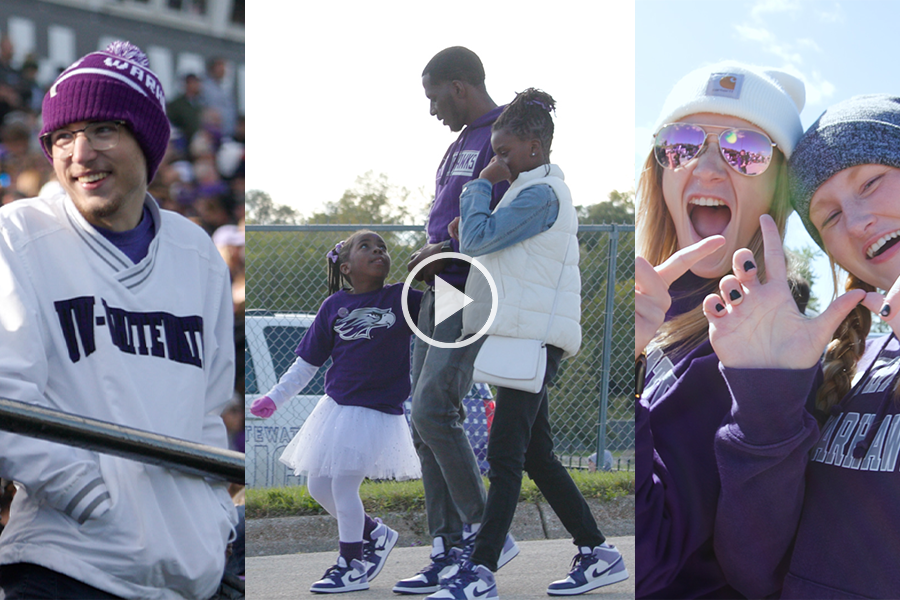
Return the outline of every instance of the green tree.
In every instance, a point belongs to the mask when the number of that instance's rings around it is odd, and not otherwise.
[[[267,225],[278,224],[297,224],[299,217],[297,211],[288,206],[275,204],[273,200],[269,194],[260,190],[251,190],[246,193],[245,199],[247,212],[246,222],[249,224],[263,224]]]
[[[247,244],[247,306],[251,309],[315,312],[327,294],[325,254],[339,241],[346,238],[358,227],[409,222],[406,202],[410,194],[406,189],[392,185],[385,174],[374,175],[369,172],[357,178],[353,188],[346,190],[340,199],[326,204],[324,210],[313,214],[308,220],[309,224],[344,224],[353,226],[343,230],[317,231],[249,232]],[[405,278],[408,256],[424,243],[424,231],[381,231],[392,259],[392,269],[387,282],[401,281]]]
[[[586,206],[577,206],[579,221],[585,224],[635,224],[634,191],[621,192],[614,190],[607,196],[609,200]]]
[[[789,278],[792,282],[795,290],[800,286],[808,286],[809,290],[809,300],[807,305],[807,309],[817,312],[821,311],[819,299],[811,292],[817,279],[816,275],[812,268],[813,261],[821,256],[821,251],[808,245],[798,249],[786,248],[786,255],[788,263],[788,272]]]
[[[307,220],[309,224],[397,224],[411,221],[407,205],[411,193],[405,188],[391,184],[384,173],[376,175],[370,171],[356,178],[354,187],[345,191],[339,200],[327,203],[324,211],[315,213]]]

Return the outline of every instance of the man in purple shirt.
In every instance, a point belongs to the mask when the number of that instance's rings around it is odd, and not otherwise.
[[[424,594],[438,591],[440,577],[448,575],[455,567],[459,554],[449,551],[474,539],[474,531],[481,521],[486,495],[479,468],[462,424],[465,419],[462,400],[472,385],[473,363],[479,344],[456,348],[437,348],[417,339],[414,346],[412,368],[413,385],[412,410],[413,440],[422,465],[428,524],[433,539],[432,563],[415,576],[398,582],[393,591],[400,593]],[[477,177],[493,156],[490,143],[491,126],[502,111],[487,93],[483,65],[475,53],[463,47],[450,47],[436,54],[422,72],[422,83],[430,105],[430,112],[459,136],[446,152],[437,171],[435,198],[429,214],[426,245],[412,255],[408,267],[411,271],[423,260],[443,251],[459,251],[458,242],[451,239],[447,226],[460,214],[460,197],[463,185]],[[417,325],[424,335],[436,341],[455,342],[461,334],[462,316],[460,311],[435,325],[434,278],[437,273],[445,281],[463,291],[468,273],[468,263],[442,259],[429,264],[417,276],[430,285],[423,298]],[[508,188],[506,181],[493,186],[491,208],[495,206]]]

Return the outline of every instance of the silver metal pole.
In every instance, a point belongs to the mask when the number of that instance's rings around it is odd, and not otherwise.
[[[236,483],[244,484],[244,454],[85,417],[22,402],[0,398],[0,430],[33,437],[178,470],[199,476],[216,478]]]
[[[606,303],[604,318],[604,332],[602,344],[601,371],[601,382],[599,416],[597,436],[597,456],[596,463],[597,469],[601,470],[603,465],[606,445],[607,414],[611,357],[612,334],[614,319],[617,252],[618,248],[619,228],[614,223],[610,232],[608,252]]]

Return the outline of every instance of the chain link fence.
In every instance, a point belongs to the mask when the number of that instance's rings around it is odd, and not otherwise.
[[[340,240],[361,228],[374,230],[384,238],[393,261],[388,283],[405,280],[407,258],[426,242],[423,226],[383,225],[305,225],[299,226],[247,225],[247,291],[245,373],[247,392],[245,400],[247,485],[267,487],[303,484],[276,460],[323,394],[325,365],[302,392],[267,421],[249,414],[250,403],[272,386],[295,359],[294,351],[327,293],[325,254]],[[581,225],[579,229],[583,342],[579,355],[562,363],[549,398],[556,450],[564,464],[577,468],[633,469],[634,442],[633,387],[634,294],[634,225]],[[486,471],[486,412],[492,408],[492,389],[478,383],[464,402],[467,413],[466,430],[482,466]]]

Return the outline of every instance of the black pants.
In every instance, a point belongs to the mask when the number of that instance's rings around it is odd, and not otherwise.
[[[0,600],[120,600],[118,597],[102,591],[62,574],[44,567],[27,563],[5,564],[0,569]]]
[[[547,369],[543,388],[537,394],[498,387],[494,417],[489,437],[488,454],[490,487],[481,526],[476,536],[475,546],[471,560],[494,571],[518,503],[523,471],[533,480],[577,545],[594,547],[605,541],[585,500],[569,474],[555,455],[549,417],[547,386],[555,377],[563,352],[560,348],[548,346]]]

